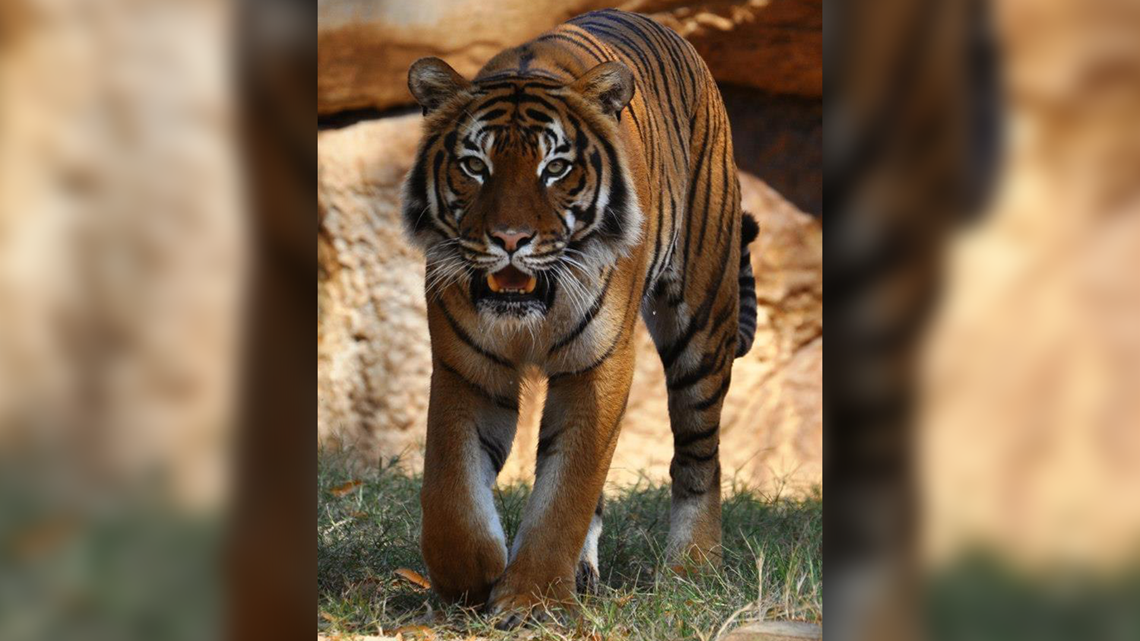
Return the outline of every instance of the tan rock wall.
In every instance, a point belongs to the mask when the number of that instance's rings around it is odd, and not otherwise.
[[[953,242],[948,257],[945,295],[926,344],[919,448],[926,550],[932,560],[944,561],[975,544],[990,545],[1018,563],[1055,568],[1090,563],[1114,572],[1136,557],[1140,528],[1140,336],[1140,133],[1135,121],[1140,109],[1140,39],[1140,14],[1132,3],[1009,2],[997,3],[998,28],[1003,44],[1009,137],[1002,184],[986,217]]]
[[[717,79],[773,92],[817,97],[822,95],[822,4],[820,0],[741,0],[675,3],[667,0],[629,0],[621,4],[592,0],[419,0],[415,1],[325,0],[318,3],[318,114],[365,108],[384,109],[414,103],[406,87],[406,69],[420,56],[439,56],[469,78],[498,51],[521,43],[581,13],[612,6],[649,15],[691,40]]]
[[[733,0],[675,3],[661,11],[649,6],[630,9],[648,13],[660,23],[673,29],[692,43],[718,81],[743,85],[774,93],[816,97],[822,96],[823,76],[822,52],[823,32],[822,0]]]
[[[26,462],[42,456],[56,464],[53,479],[87,492],[139,483],[189,504],[206,505],[222,499],[227,483],[229,447],[233,427],[249,252],[238,145],[233,136],[234,78],[228,65],[233,19],[229,4],[216,0],[163,3],[142,12],[134,2],[115,0],[94,3],[4,0],[0,10],[0,452]]]

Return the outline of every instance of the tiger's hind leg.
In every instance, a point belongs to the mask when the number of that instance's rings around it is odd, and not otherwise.
[[[722,404],[731,380],[731,369],[737,348],[738,314],[738,292],[733,272],[726,279],[724,274],[739,256],[738,252],[730,249],[722,260],[722,273],[704,288],[697,288],[691,302],[680,301],[676,292],[670,293],[668,286],[657,289],[644,303],[643,314],[662,360],[666,375],[670,421],[674,444],[674,453],[670,468],[672,491],[667,554],[671,562],[687,565],[692,562],[719,564],[721,557],[721,468],[719,460],[719,435]]]

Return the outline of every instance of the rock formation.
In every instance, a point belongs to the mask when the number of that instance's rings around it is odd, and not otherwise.
[[[357,109],[387,109],[413,103],[406,87],[406,71],[412,62],[422,56],[439,56],[469,78],[497,52],[525,41],[577,15],[612,5],[596,0],[497,0],[491,4],[482,0],[418,0],[414,2],[377,2],[366,0],[324,0],[318,3],[318,115]],[[647,14],[692,41],[718,80],[748,86],[774,93],[816,97],[822,96],[822,0],[753,0],[686,2],[662,0],[628,0],[620,8]]]

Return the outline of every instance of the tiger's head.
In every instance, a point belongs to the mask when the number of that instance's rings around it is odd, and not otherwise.
[[[634,96],[634,77],[621,62],[603,62],[567,85],[547,78],[494,76],[470,82],[438,58],[424,58],[411,65],[408,86],[426,115],[424,137],[403,188],[403,218],[410,236],[427,254],[428,296],[453,285],[465,286],[477,310],[493,318],[542,319],[561,298],[580,306],[583,291],[600,286],[599,275],[639,241],[642,217],[619,131],[619,115]]]

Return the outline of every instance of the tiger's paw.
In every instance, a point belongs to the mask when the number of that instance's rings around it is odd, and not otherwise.
[[[597,595],[600,576],[597,567],[585,559],[579,561],[576,571],[576,589],[579,594],[590,595]]]
[[[671,562],[669,567],[680,576],[695,576],[719,569],[722,565],[722,550],[719,544],[702,547],[693,544],[686,549],[670,554]]]
[[[512,629],[528,621],[548,621],[553,620],[552,608],[564,603],[572,596],[563,588],[568,583],[557,579],[544,590],[539,587],[543,582],[519,580],[508,572],[500,580],[492,590],[486,608],[487,614],[494,620],[496,629]],[[548,597],[543,599],[542,592]]]
[[[540,600],[531,595],[523,594],[497,594],[493,591],[486,609],[488,615],[492,618],[495,628],[501,630],[508,630],[516,628],[529,620],[538,620],[544,613]]]

